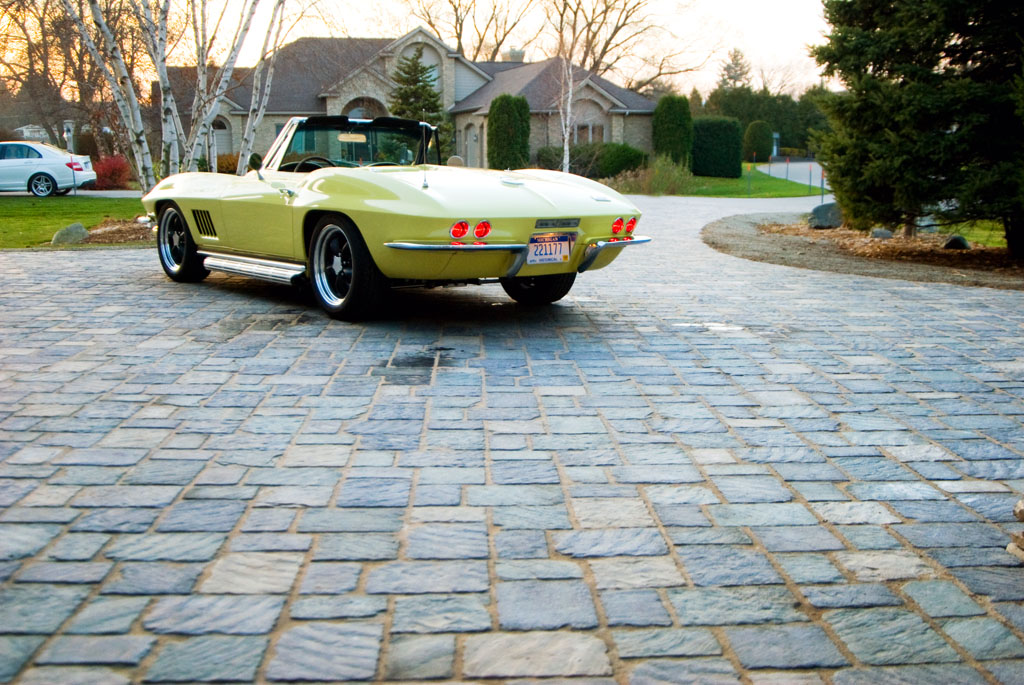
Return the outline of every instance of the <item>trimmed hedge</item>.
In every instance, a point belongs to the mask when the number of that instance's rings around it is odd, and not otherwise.
[[[659,99],[652,117],[652,144],[655,155],[667,155],[677,164],[690,165],[693,140],[693,124],[689,103],[686,97],[677,95],[665,95]]]
[[[742,134],[739,121],[731,117],[706,116],[693,119],[694,133],[692,170],[694,175],[727,178],[739,178],[742,174]]]
[[[764,162],[769,161],[773,146],[773,139],[771,125],[765,121],[758,120],[750,123],[744,135],[743,146],[744,159],[749,162],[759,161]]]
[[[570,147],[570,173],[591,178],[605,178],[617,175],[623,171],[635,169],[645,164],[646,156],[642,151],[623,143],[587,143]],[[560,146],[541,147],[537,153],[537,166],[541,168],[560,170],[563,150]]]
[[[525,97],[503,94],[493,100],[489,110],[487,122],[487,147],[488,167],[495,169],[517,169],[526,167],[529,161],[530,115],[529,104]]]

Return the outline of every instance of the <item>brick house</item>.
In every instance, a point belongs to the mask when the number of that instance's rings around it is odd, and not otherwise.
[[[504,92],[526,97],[531,109],[531,156],[534,160],[538,147],[562,144],[557,103],[560,86],[560,64],[555,58],[531,64],[519,61],[473,62],[458,54],[425,29],[418,28],[397,39],[337,38],[305,37],[280,47],[271,92],[261,128],[257,131],[254,149],[264,153],[282,126],[292,116],[345,114],[353,117],[370,118],[387,114],[389,97],[395,85],[391,78],[401,58],[423,47],[422,62],[435,67],[436,87],[453,118],[456,135],[455,148],[469,166],[486,166],[486,124],[491,100]],[[625,142],[648,152],[651,148],[651,118],[655,102],[576,67],[574,107],[574,142]],[[214,125],[218,155],[238,151],[251,95],[251,69],[235,69],[235,85],[228,92]],[[170,71],[179,103],[192,102],[190,79],[194,82],[194,68],[178,67]]]

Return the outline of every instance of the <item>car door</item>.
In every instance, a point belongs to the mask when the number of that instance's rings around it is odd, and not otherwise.
[[[264,173],[262,179],[253,171],[245,176],[235,178],[224,186],[221,196],[221,208],[224,227],[220,244],[233,251],[242,252],[255,256],[289,259],[295,258],[292,225],[292,203],[298,181],[295,174],[279,174],[272,172],[273,178]]]
[[[3,169],[0,173],[5,190],[26,190],[29,177],[37,171],[43,170],[41,154],[28,145],[17,143],[6,143],[3,152]],[[52,176],[52,172],[45,170]]]

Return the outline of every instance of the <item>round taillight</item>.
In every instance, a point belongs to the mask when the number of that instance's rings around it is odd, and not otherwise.
[[[637,222],[637,217],[633,217],[628,220],[625,226],[626,233],[630,234],[635,230]]]
[[[615,220],[612,225],[612,233],[616,234],[620,233],[623,229],[624,225],[624,220],[620,217]]]
[[[489,235],[491,231],[491,226],[490,222],[486,221],[480,221],[476,226],[474,230],[474,234],[476,238],[483,238]]]
[[[470,228],[468,222],[464,221],[458,221],[453,224],[450,230],[450,233],[453,238],[457,239],[465,237],[468,233]]]

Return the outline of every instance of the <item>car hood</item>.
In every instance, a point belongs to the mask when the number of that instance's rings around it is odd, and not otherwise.
[[[360,171],[373,175],[379,184],[392,186],[397,195],[408,197],[411,191],[420,195],[420,200],[435,205],[441,215],[449,215],[455,207],[467,216],[583,216],[599,214],[636,213],[636,207],[613,189],[582,177],[553,171],[536,169],[502,171],[425,165],[413,168],[384,167]]]

